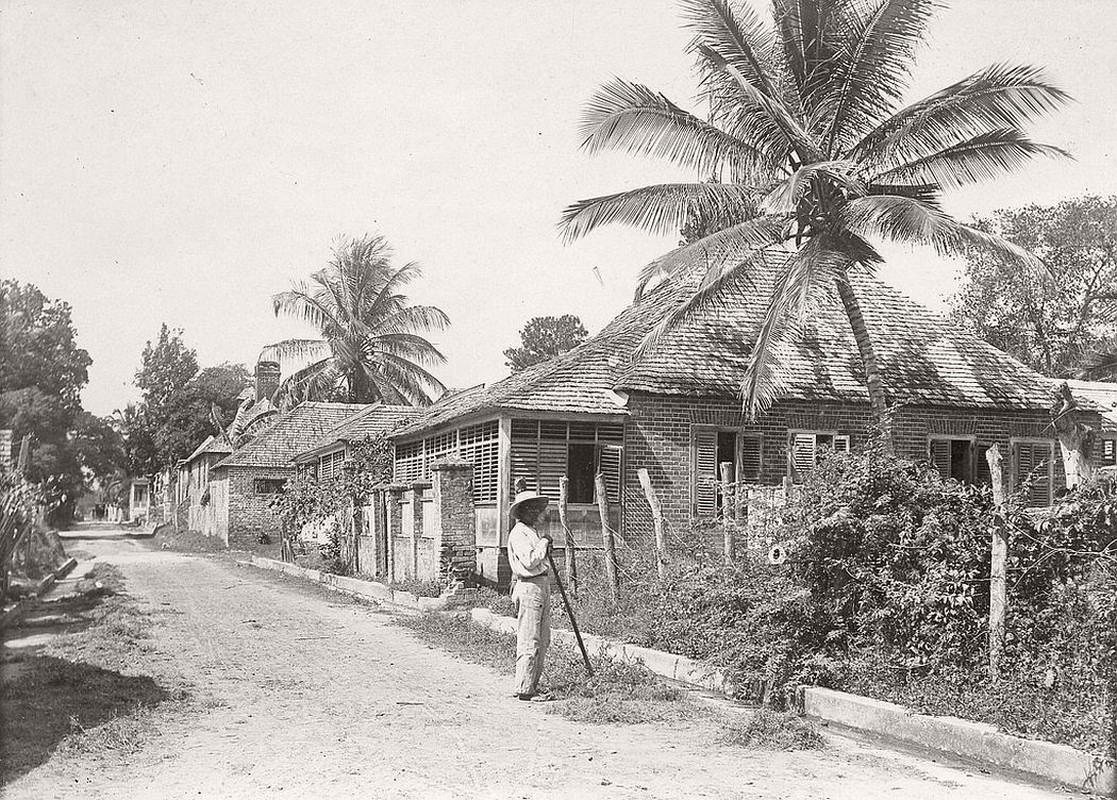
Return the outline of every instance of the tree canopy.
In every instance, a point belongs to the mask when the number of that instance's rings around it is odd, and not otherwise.
[[[163,322],[156,342],[148,341],[143,349],[141,368],[136,372],[134,383],[142,391],[143,403],[150,412],[158,415],[173,394],[182,390],[199,370],[196,352],[184,345],[182,329],[171,329]]]
[[[51,519],[57,522],[66,521],[72,513],[74,502],[83,489],[81,465],[69,435],[82,412],[80,394],[88,379],[88,367],[93,363],[88,353],[77,345],[77,332],[72,320],[70,304],[48,298],[34,285],[4,279],[0,284],[0,427],[12,429],[17,442],[28,434],[34,439],[26,478],[43,486],[47,501],[52,504]]]
[[[1022,208],[1000,210],[976,223],[980,228],[997,234],[1040,256],[1049,270],[1045,276],[1022,272],[1017,265],[980,249],[967,252],[967,262],[960,289],[953,300],[952,316],[984,339],[1049,377],[1074,377],[1092,354],[1102,351],[1108,339],[1117,335],[1117,198],[1084,197],[1049,206],[1030,205]]]
[[[566,208],[560,224],[568,239],[579,238],[606,224],[621,223],[664,235],[684,229],[684,245],[648,265],[639,277],[638,294],[658,280],[680,280],[702,270],[699,286],[689,301],[669,314],[644,345],[650,346],[671,327],[724,303],[738,303],[752,287],[753,266],[774,247],[787,254],[751,351],[740,392],[751,417],[764,412],[779,396],[787,372],[776,356],[777,345],[793,337],[822,293],[838,292],[861,356],[870,401],[887,441],[887,404],[871,335],[847,276],[855,270],[871,270],[882,261],[876,241],[928,245],[947,255],[982,246],[1035,268],[1037,258],[990,233],[954,220],[940,206],[942,191],[994,179],[1041,155],[1064,156],[1063,150],[1030,140],[1023,130],[1032,120],[1061,106],[1069,98],[1033,66],[996,65],[984,68],[925,98],[904,106],[913,63],[939,0],[773,0],[770,19],[764,19],[750,4],[716,0],[682,0],[681,7],[701,76],[700,93],[709,114],[693,114],[647,86],[617,78],[601,87],[584,108],[581,146],[591,153],[612,150],[665,159],[695,172],[695,182],[656,184],[579,201]]]
[[[384,401],[398,404],[423,405],[443,394],[445,387],[428,369],[445,361],[443,354],[422,335],[447,328],[447,315],[433,306],[413,305],[400,291],[422,274],[415,262],[395,266],[393,249],[382,235],[370,235],[358,238],[342,238],[334,249],[329,263],[306,280],[273,297],[273,312],[310,323],[320,332],[320,339],[289,339],[267,347],[266,357],[278,360],[309,359],[311,363],[283,381],[277,394],[278,403],[288,407],[304,400]]]
[[[505,349],[504,354],[507,364],[512,371],[516,372],[569,350],[586,340],[587,332],[578,317],[570,314],[559,316],[544,316],[532,318],[520,331],[521,346]]]

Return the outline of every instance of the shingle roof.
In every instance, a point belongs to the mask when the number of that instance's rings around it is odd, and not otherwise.
[[[317,440],[325,433],[354,414],[367,407],[363,404],[305,402],[279,415],[268,429],[254,437],[251,441],[217,464],[216,468],[238,466],[288,467],[292,458]]]
[[[1075,397],[1083,398],[1096,404],[1102,408],[1102,429],[1108,431],[1117,431],[1117,383],[1111,382],[1072,380],[1065,381]]]
[[[787,254],[771,251],[758,265],[751,284],[720,305],[669,331],[653,349],[636,357],[636,349],[648,332],[696,291],[704,270],[696,269],[683,280],[659,286],[623,311],[602,331],[574,349],[446,405],[437,404],[397,433],[398,437],[418,433],[467,414],[493,410],[625,414],[616,392],[642,391],[656,394],[736,398],[767,303]],[[1050,383],[1035,371],[864,273],[850,276],[875,347],[889,403],[1047,410],[1053,397]],[[780,398],[838,402],[868,402],[859,352],[835,286],[826,286],[798,335],[774,351],[788,378],[779,394]]]
[[[310,460],[320,451],[328,449],[340,443],[359,441],[372,437],[389,433],[405,422],[421,414],[425,409],[414,407],[373,403],[365,407],[328,431],[294,457],[294,461]]]
[[[225,454],[233,452],[233,447],[226,440],[211,435],[189,456],[183,462],[189,462],[203,454],[210,453]]]

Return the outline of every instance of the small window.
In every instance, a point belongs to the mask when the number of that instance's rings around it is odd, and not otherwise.
[[[1101,466],[1117,466],[1117,439],[1103,439],[1101,443],[1102,447],[1101,462]]]
[[[844,453],[850,453],[850,436],[829,432],[794,431],[789,434],[790,438],[789,457],[789,473],[793,481],[797,483],[801,482],[818,461],[825,451],[834,450]]]
[[[965,483],[975,483],[974,455],[975,444],[973,439],[957,437],[933,437],[928,442],[928,460],[944,479],[951,479]]]
[[[254,494],[261,495],[277,494],[283,492],[286,481],[285,479],[253,479]]]

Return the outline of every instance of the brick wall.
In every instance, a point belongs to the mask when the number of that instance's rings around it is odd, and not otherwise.
[[[278,516],[269,506],[272,495],[268,494],[256,494],[254,481],[263,479],[286,480],[294,478],[294,468],[268,467],[233,467],[224,467],[220,472],[227,476],[227,543],[231,548],[255,545],[263,533],[274,541],[278,541],[280,526]]]
[[[780,403],[756,423],[746,422],[739,401],[664,396],[633,393],[627,402],[630,414],[625,433],[624,493],[622,529],[627,540],[652,538],[650,512],[636,473],[642,467],[647,469],[660,500],[667,524],[679,530],[690,525],[692,510],[692,425],[706,425],[762,434],[762,484],[780,484],[788,472],[788,430],[834,430],[850,436],[852,449],[864,443],[872,418],[868,405],[797,402]],[[978,445],[999,444],[1006,454],[1011,437],[1033,437],[1053,440],[1055,453],[1054,484],[1056,491],[1065,485],[1061,455],[1047,412],[1001,412],[929,407],[901,407],[893,421],[897,455],[915,460],[926,458],[928,434],[975,435]],[[1100,443],[1095,457],[1100,459]]]
[[[473,465],[463,461],[446,461],[432,466],[432,478],[434,498],[432,511],[438,521],[440,572],[451,582],[472,583],[476,567],[476,523],[473,505]]]

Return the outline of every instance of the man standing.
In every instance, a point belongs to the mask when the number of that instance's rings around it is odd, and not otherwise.
[[[519,491],[510,508],[510,514],[517,522],[509,534],[508,555],[511,569],[516,580],[512,595],[517,607],[517,651],[515,696],[522,700],[550,700],[550,696],[537,690],[550,638],[550,583],[548,554],[551,544],[550,534],[537,532],[536,525],[550,503],[549,498],[530,491]]]

